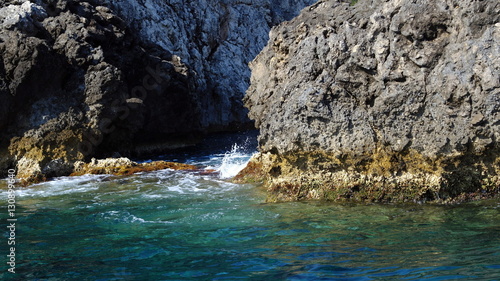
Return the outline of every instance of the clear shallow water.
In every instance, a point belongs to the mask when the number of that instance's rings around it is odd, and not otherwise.
[[[7,267],[0,273],[1,280],[457,280],[500,280],[500,202],[496,200],[455,206],[338,204],[323,202],[305,202],[264,204],[265,194],[257,186],[231,184],[214,175],[166,170],[126,177],[90,176],[58,179],[19,191],[17,201],[17,275],[6,273]],[[221,170],[225,164],[228,171],[242,163],[245,152],[239,150],[225,156],[223,152],[207,155],[202,151],[191,157],[186,154],[179,156],[182,160]],[[1,222],[7,222],[6,193],[2,190],[0,216]],[[0,253],[7,253],[7,234],[5,230],[0,246]]]

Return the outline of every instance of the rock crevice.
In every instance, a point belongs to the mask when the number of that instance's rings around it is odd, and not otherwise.
[[[297,15],[301,9],[315,2],[314,0],[286,1],[269,0],[263,1],[214,0],[192,1],[175,1],[153,0],[144,1],[132,0],[121,0],[110,3],[113,7],[142,39],[153,43],[165,50],[178,55],[194,72],[194,90],[199,93],[199,101],[202,109],[201,120],[202,127],[215,130],[225,127],[236,127],[251,123],[241,100],[249,84],[250,71],[247,65],[258,53],[265,46],[270,28]]]

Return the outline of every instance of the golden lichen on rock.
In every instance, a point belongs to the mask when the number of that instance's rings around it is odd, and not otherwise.
[[[197,166],[187,164],[163,161],[156,161],[145,163],[140,163],[134,162],[127,158],[110,158],[106,159],[102,159],[98,160],[94,159],[88,163],[81,162],[76,162],[74,166],[74,171],[70,176],[78,176],[86,174],[101,174],[124,175],[130,175],[142,172],[149,172],[166,169],[181,170],[199,170]]]
[[[464,166],[470,160],[466,157],[429,159],[414,151],[401,155],[397,153],[391,155],[386,151],[360,157],[356,156],[336,155],[322,152],[302,153],[292,153],[285,155],[276,155],[269,153],[260,153],[253,157],[248,166],[238,174],[236,178],[238,182],[249,182],[262,181],[269,192],[267,201],[272,202],[316,199],[334,201],[383,202],[426,202],[449,203],[492,197],[500,191],[500,183],[498,173],[498,159],[468,168]],[[487,167],[497,169],[494,173],[483,173]],[[447,166],[447,162],[453,163]]]
[[[16,170],[20,185],[25,186],[45,181],[49,178],[62,175],[70,175],[74,176],[88,174],[98,174],[131,175],[136,173],[153,171],[165,169],[184,170],[196,170],[198,167],[191,165],[180,163],[161,161],[155,161],[148,163],[136,163],[127,158],[92,159],[88,164],[83,161],[85,157],[78,149],[78,144],[82,142],[82,130],[63,130],[60,132],[48,132],[42,136],[41,142],[39,138],[25,136],[13,138],[9,147],[9,152],[16,160]]]
[[[20,184],[25,186],[30,184],[34,184],[45,181],[49,177],[55,176],[59,174],[69,174],[72,170],[74,162],[84,159],[84,155],[76,149],[77,145],[82,139],[82,134],[80,130],[73,131],[68,129],[60,132],[49,132],[40,138],[28,136],[12,138],[8,150],[10,155],[17,160],[16,168],[17,172],[17,177],[20,181]]]

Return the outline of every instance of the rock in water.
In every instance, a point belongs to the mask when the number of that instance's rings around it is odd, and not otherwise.
[[[86,174],[100,174],[123,175],[131,175],[136,173],[156,171],[165,169],[182,170],[199,170],[199,168],[193,165],[174,162],[156,161],[141,163],[134,162],[127,158],[123,157],[119,158],[97,159],[93,158],[88,164],[80,161],[75,162],[74,167],[74,171],[70,176],[80,176]]]
[[[500,4],[497,0],[478,1],[442,0],[395,1],[361,0],[354,5],[345,1],[321,0],[291,21],[282,24],[272,30],[269,43],[251,64],[252,76],[245,103],[260,130],[259,145],[260,152],[238,178],[265,178],[270,192],[269,201],[315,198],[369,201],[433,201],[446,202],[485,197],[499,193],[500,155]]]

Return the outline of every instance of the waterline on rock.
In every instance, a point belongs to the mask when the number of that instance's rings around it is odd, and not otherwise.
[[[223,179],[222,171],[236,169],[243,156],[250,158],[254,150],[243,141],[232,141],[223,149],[211,154],[176,155],[181,161],[216,170],[220,173],[166,170],[140,173],[128,176],[92,175],[60,178],[19,190],[18,202],[19,246],[16,250],[16,258],[19,262],[20,273],[15,276],[0,272],[0,280],[187,280],[331,280],[338,279],[363,280],[384,279],[439,280],[458,278],[475,278],[479,280],[495,280],[500,278],[498,258],[500,254],[498,233],[500,222],[500,201],[488,201],[452,206],[419,205],[335,204],[317,201],[268,204],[264,202],[266,197],[262,190],[251,184],[236,184]],[[0,220],[7,221],[6,205],[0,205]],[[1,190],[0,200],[6,202],[7,192]]]

